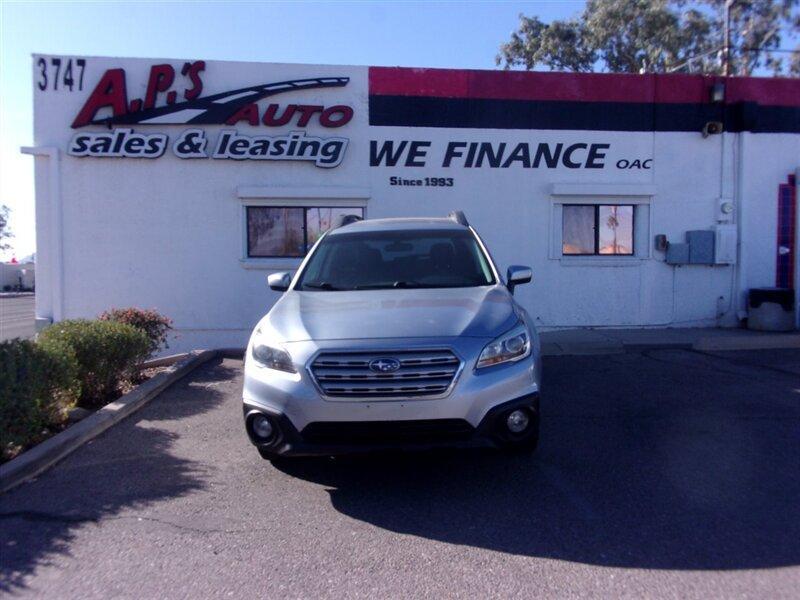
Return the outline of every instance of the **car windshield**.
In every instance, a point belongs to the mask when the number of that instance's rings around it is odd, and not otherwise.
[[[310,257],[296,288],[306,291],[330,291],[405,288],[442,288],[483,286],[495,284],[495,279],[489,262],[472,232],[457,230],[403,230],[344,233],[325,236]]]

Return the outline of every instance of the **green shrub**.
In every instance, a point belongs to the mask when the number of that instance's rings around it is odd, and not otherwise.
[[[100,320],[126,323],[144,331],[150,340],[150,355],[157,353],[159,350],[168,348],[167,337],[168,333],[172,328],[172,320],[153,309],[142,309],[132,307],[121,309],[112,309],[103,313],[99,316]]]
[[[26,340],[16,339],[0,343],[0,452],[3,458],[10,458],[21,449],[36,441],[46,428],[64,421],[68,409],[73,406],[79,395],[78,365],[74,351],[69,346],[55,341],[45,348]]]
[[[130,325],[111,321],[70,320],[59,322],[47,328],[40,334],[38,342],[43,347],[51,347],[51,344],[65,344],[73,350],[78,363],[78,376],[81,386],[79,405],[85,408],[96,408],[103,405],[115,391],[121,382],[133,377],[142,361],[146,359],[149,353],[149,339],[144,332]]]

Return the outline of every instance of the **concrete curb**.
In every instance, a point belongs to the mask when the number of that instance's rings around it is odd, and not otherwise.
[[[693,339],[656,341],[633,341],[618,339],[592,340],[546,341],[542,343],[542,356],[608,355],[651,350],[682,350],[715,351],[755,350],[800,348],[800,333],[774,333],[767,335],[742,335],[704,336]]]
[[[219,355],[218,350],[201,350],[188,353],[174,363],[170,368],[138,386],[134,390],[100,409],[93,414],[6,463],[0,466],[0,493],[7,491],[40,474],[110,427],[144,406],[166,388],[201,365]]]
[[[625,348],[621,342],[611,341],[606,342],[564,343],[546,342],[542,343],[542,356],[571,356],[621,354],[625,352]]]
[[[693,345],[693,349],[703,351],[714,350],[718,351],[731,350],[749,350],[782,349],[800,348],[800,333],[787,333],[783,334],[773,334],[769,336],[760,337],[736,337],[727,339],[710,337],[702,338]]]
[[[163,366],[170,366],[190,356],[191,352],[185,352],[187,353],[182,353],[171,355],[149,360],[142,363],[140,369],[143,370],[145,369]]]

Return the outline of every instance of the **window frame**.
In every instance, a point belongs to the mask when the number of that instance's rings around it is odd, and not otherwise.
[[[360,211],[363,219],[365,212],[365,207],[352,205],[345,206],[335,205],[325,205],[320,203],[312,205],[284,204],[279,205],[267,204],[244,204],[245,252],[244,260],[249,261],[256,261],[266,259],[289,260],[303,260],[308,254],[311,248],[308,242],[308,211],[315,209],[332,209]],[[251,209],[278,209],[289,210],[294,209],[302,211],[303,254],[288,255],[284,254],[256,255],[250,253],[251,244],[250,229],[250,222],[249,218]]]
[[[562,205],[561,214],[561,256],[566,258],[581,257],[592,257],[609,258],[632,257],[636,257],[636,205],[633,203],[609,202],[610,203],[570,203]],[[627,207],[631,208],[631,251],[628,253],[618,253],[604,254],[599,252],[600,232],[600,209],[604,207]],[[563,251],[564,243],[563,229],[564,225],[564,209],[569,207],[592,207],[594,215],[593,237],[594,249],[593,253],[566,253]]]

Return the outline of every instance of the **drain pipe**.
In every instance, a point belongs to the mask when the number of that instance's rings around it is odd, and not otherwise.
[[[45,243],[47,250],[45,258],[49,266],[49,277],[45,278],[49,285],[49,302],[45,303],[37,292],[36,297],[36,317],[37,331],[49,323],[63,319],[64,268],[63,263],[63,215],[61,193],[60,150],[54,147],[22,147],[20,152],[37,157],[46,157],[48,161],[48,173],[47,184],[49,193],[46,202],[41,202],[38,192],[36,196],[37,234],[41,231],[40,223],[45,225],[47,234],[44,240],[37,239],[37,244]]]
[[[737,258],[735,267],[735,288],[736,300],[735,304],[736,310],[736,316],[740,324],[748,316],[747,307],[747,293],[741,288],[746,281],[746,266],[744,261],[745,255],[744,224],[745,200],[743,191],[744,187],[744,164],[745,138],[748,132],[742,131],[737,134],[737,153],[735,166],[736,170],[736,183],[734,193],[734,203],[736,207],[737,251]]]
[[[794,257],[794,265],[795,273],[794,280],[796,317],[795,323],[796,327],[800,330],[800,166],[795,171],[795,211],[794,220],[795,224]]]

